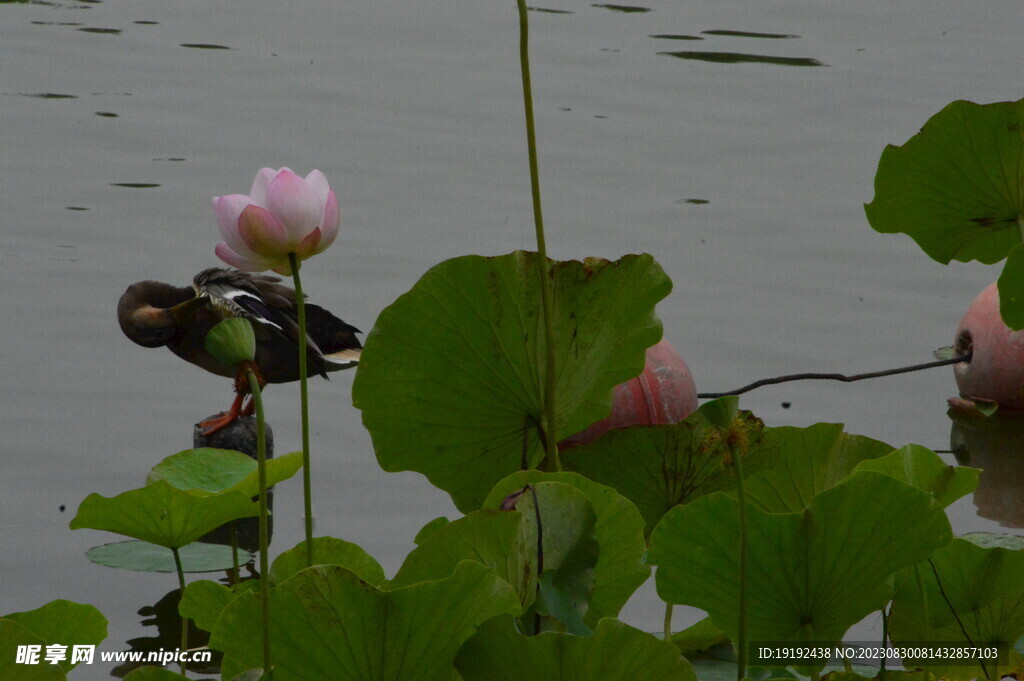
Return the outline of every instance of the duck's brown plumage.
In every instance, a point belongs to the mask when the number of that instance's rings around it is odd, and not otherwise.
[[[219,268],[211,268],[197,274],[191,287],[177,287],[157,281],[142,281],[128,287],[118,303],[118,321],[128,339],[146,347],[166,346],[179,357],[212,373],[228,377],[236,377],[236,369],[222,364],[205,350],[205,339],[210,329],[226,317],[244,317],[252,323],[256,338],[256,363],[264,379],[272,384],[298,380],[298,332],[295,290],[279,284],[279,278]],[[355,335],[358,330],[317,305],[306,303],[308,375],[319,374],[326,378],[328,372],[351,368],[357,364],[361,345]]]

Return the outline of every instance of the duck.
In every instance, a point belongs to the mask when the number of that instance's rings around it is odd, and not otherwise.
[[[149,280],[131,284],[119,300],[117,314],[121,330],[133,342],[147,348],[166,347],[177,356],[213,374],[235,379],[236,397],[229,410],[199,423],[204,435],[209,435],[225,427],[241,415],[252,413],[252,402],[243,408],[243,401],[249,392],[244,370],[222,363],[206,350],[205,339],[210,330],[225,318],[238,317],[247,319],[253,327],[256,343],[255,363],[259,385],[299,380],[297,302],[295,290],[280,283],[279,277],[224,268],[208,268],[195,275],[191,286],[180,286]],[[307,352],[307,377],[319,375],[326,379],[331,372],[353,368],[358,364],[362,346],[356,336],[360,331],[317,304],[305,303],[307,330],[305,341]]]

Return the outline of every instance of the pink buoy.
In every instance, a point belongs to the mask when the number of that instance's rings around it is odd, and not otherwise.
[[[692,376],[685,362],[668,341],[664,339],[647,350],[645,369],[640,375],[615,387],[611,412],[608,417],[559,442],[560,449],[592,442],[611,429],[637,425],[668,424],[679,422],[698,407],[697,393]]]
[[[997,285],[993,283],[982,291],[970,305],[957,330],[954,351],[958,356],[972,351],[971,361],[954,364],[954,371],[960,395],[967,400],[995,401],[1001,409],[1024,410],[1024,331],[1013,331],[1005,325],[1000,315]],[[961,402],[954,398],[949,401],[954,408],[960,406]]]

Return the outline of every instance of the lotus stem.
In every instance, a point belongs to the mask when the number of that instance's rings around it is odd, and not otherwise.
[[[171,548],[175,564],[179,585],[179,598],[183,597],[186,586],[183,569],[178,548]],[[181,642],[180,646],[183,651],[188,649],[188,618],[181,615]],[[180,669],[183,676],[186,674],[186,666],[185,662],[180,662]]]
[[[269,674],[272,668],[271,661],[269,594],[269,561],[268,552],[269,536],[266,458],[265,416],[261,392],[255,372],[250,367],[246,373],[253,400],[257,422],[257,453],[259,493],[260,595],[262,630],[263,664],[263,674]]]
[[[739,611],[737,645],[737,654],[738,662],[737,677],[738,681],[742,681],[746,674],[747,654],[747,611],[746,607],[747,589],[748,530],[746,500],[742,462],[745,447],[742,442],[742,438],[727,436],[727,445],[736,472],[739,509],[739,518],[740,538],[738,564],[739,578],[739,592],[738,603]],[[734,431],[742,426],[738,423],[734,423],[732,427]]]
[[[532,484],[528,484],[527,487],[531,494],[534,504],[535,519],[537,530],[537,544],[536,548],[537,558],[537,575],[538,579],[537,588],[537,597],[540,593],[540,578],[543,574],[544,570],[544,558],[543,541],[544,535],[542,517],[538,496],[535,488]],[[534,612],[534,635],[540,634],[542,622],[541,614],[538,612]]]
[[[290,253],[289,258],[296,295],[300,339],[298,343],[299,349],[300,405],[303,461],[303,489],[304,495],[306,566],[313,566],[313,522],[311,492],[310,445],[309,432],[307,368],[306,321],[305,301],[300,278],[300,262],[294,253]]]
[[[240,572],[238,558],[237,528],[236,521],[232,520],[230,524],[229,531],[230,542],[232,553],[232,569],[229,582],[232,587],[240,581]]]
[[[557,445],[556,410],[555,406],[556,390],[553,301],[550,266],[547,256],[542,212],[533,105],[529,62],[527,5],[524,0],[517,0],[520,31],[520,57],[529,159],[534,218],[541,283],[541,295],[545,340],[544,413],[543,442],[547,456],[551,458],[556,471],[562,471]]]
[[[671,642],[673,607],[674,607],[672,603],[666,603],[664,619],[664,641]]]

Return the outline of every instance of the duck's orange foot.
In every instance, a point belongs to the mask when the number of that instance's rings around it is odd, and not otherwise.
[[[241,412],[244,395],[240,394],[236,397],[228,411],[222,413],[212,418],[202,421],[197,424],[200,428],[203,436],[208,436],[222,429],[230,424],[238,418]]]

